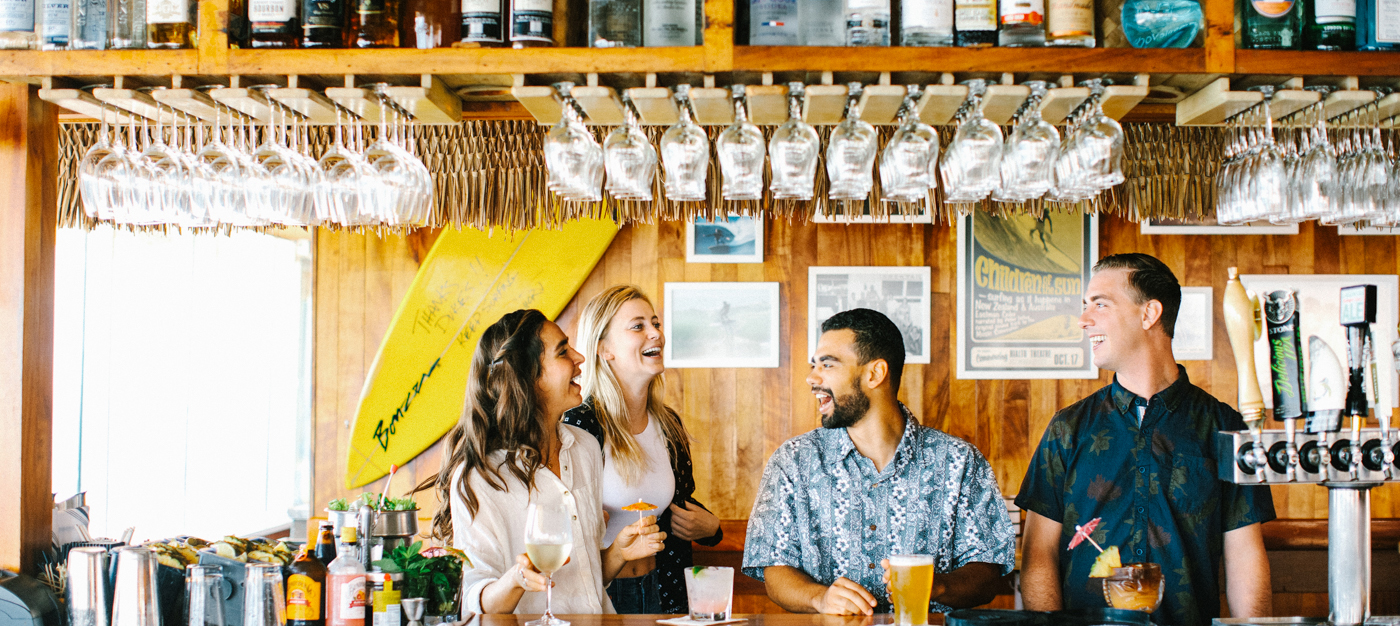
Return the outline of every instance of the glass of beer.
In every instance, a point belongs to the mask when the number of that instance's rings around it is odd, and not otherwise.
[[[934,557],[930,555],[894,555],[889,558],[890,572],[889,590],[894,613],[894,624],[898,626],[920,626],[927,625],[931,590],[934,577]]]
[[[1113,575],[1103,579],[1105,598],[1109,605],[1114,608],[1144,611],[1150,613],[1157,609],[1163,596],[1163,579],[1160,565],[1155,563],[1133,563],[1113,570]]]

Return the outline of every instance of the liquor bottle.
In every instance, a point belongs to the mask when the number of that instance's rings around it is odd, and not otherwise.
[[[638,47],[642,45],[642,0],[589,0],[589,47],[605,48],[618,47]]]
[[[1356,0],[1314,0],[1307,4],[1304,27],[1302,48],[1312,50],[1354,50],[1356,46]]]
[[[800,44],[807,46],[845,46],[845,21],[843,0],[803,0],[798,7],[798,22],[800,26]]]
[[[108,30],[108,46],[114,49],[146,48],[146,0],[108,0],[107,10]]]
[[[326,626],[366,626],[366,606],[367,602],[366,572],[358,557],[357,534],[355,527],[347,525],[343,527],[339,546],[337,550],[338,556],[327,566],[326,613]]]
[[[1000,10],[1000,22],[999,45],[1005,47],[1035,47],[1045,45],[1046,34],[1045,30],[1045,0],[1002,0]]]
[[[356,48],[393,48],[399,45],[398,19],[399,11],[399,0],[353,0],[353,11],[350,24],[350,44]]]
[[[954,42],[954,28],[953,19],[954,13],[953,0],[903,0],[901,8],[900,46],[952,46]]]
[[[193,48],[195,28],[195,21],[197,17],[197,4],[192,0],[146,0],[146,13],[147,47],[155,49]]]
[[[107,45],[107,39],[106,0],[71,0],[71,25],[69,47],[73,49],[105,49]]]
[[[698,34],[702,29],[697,21],[698,16],[697,9],[702,3],[697,0],[649,0],[643,15],[643,45],[649,47],[699,45]]]
[[[1191,46],[1200,32],[1204,29],[1204,17],[1202,8],[1197,0],[1125,0],[1121,11],[1123,32],[1129,44],[1135,48],[1186,48]],[[1052,7],[1050,16],[1051,28],[1056,28],[1055,11]]]
[[[1240,0],[1237,6],[1237,15],[1241,16],[1243,25],[1242,38],[1242,47],[1248,49],[1296,49],[1300,48],[1303,17],[1306,7],[1298,7],[1304,0]]]
[[[799,45],[801,37],[797,0],[749,0],[750,45],[759,46],[790,46]]]
[[[1045,39],[1047,45],[1063,47],[1080,47],[1091,48],[1095,46],[1094,0],[1045,0],[1047,12],[1046,17]]]
[[[553,36],[553,0],[511,0],[510,23],[510,40],[513,48],[541,47],[549,47],[554,45]]]
[[[252,48],[294,48],[298,46],[302,33],[298,12],[300,0],[250,0],[248,7],[248,18],[251,28],[250,42]]]
[[[845,13],[846,19],[846,46],[888,46],[890,27],[890,0],[847,0]]]
[[[401,0],[403,4],[400,20],[400,46],[405,48],[428,49],[445,47],[460,39],[459,30],[462,18],[457,14],[461,4],[456,0]]]
[[[996,0],[954,0],[955,34],[955,45],[961,47],[991,47],[997,45],[997,27],[998,21]]]
[[[302,25],[303,31],[301,43],[302,48],[346,48],[347,3],[351,0],[304,0],[302,6]]]
[[[287,626],[325,626],[325,608],[324,591],[328,570],[312,553],[314,546],[308,543],[300,552],[289,567],[289,574],[286,585],[286,609],[285,618]]]
[[[335,560],[337,556],[337,550],[333,528],[333,524],[329,522],[321,522],[319,530],[319,534],[315,546],[315,555],[318,561],[324,564],[328,564]]]
[[[70,47],[72,8],[69,0],[43,0],[37,5],[39,10],[36,14],[39,49],[44,50],[64,50]]]
[[[35,30],[35,21],[36,4],[35,0],[0,0],[0,49],[34,49],[37,45],[37,38]]]
[[[505,42],[504,21],[504,0],[461,0],[461,34],[460,47],[502,47]]]
[[[1400,49],[1400,0],[1358,0],[1357,45],[1360,50],[1391,50]]]

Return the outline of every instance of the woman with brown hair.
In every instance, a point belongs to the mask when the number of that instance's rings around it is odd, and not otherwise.
[[[602,502],[610,517],[603,543],[622,541],[622,531],[630,515],[620,509],[642,500],[663,509],[658,524],[667,536],[664,549],[654,557],[627,563],[607,591],[619,613],[670,614],[689,612],[682,570],[692,565],[692,541],[712,547],[722,539],[718,518],[692,497],[695,490],[688,435],[677,412],[664,404],[663,349],[666,340],[651,302],[637,287],[623,285],[610,288],[591,299],[580,314],[577,337],[583,356],[582,380],[585,402],[565,413],[564,422],[589,432],[603,445]]]
[[[560,600],[552,609],[556,613],[612,613],[614,608],[602,589],[629,561],[648,558],[662,548],[665,537],[650,516],[626,527],[607,548],[603,544],[604,521],[601,500],[602,454],[594,439],[582,430],[560,423],[563,412],[581,401],[581,387],[575,382],[582,360],[559,327],[537,310],[518,310],[502,317],[481,334],[470,366],[465,407],[459,424],[448,434],[448,455],[435,482],[442,503],[434,519],[434,537],[447,538],[472,561],[463,578],[463,611],[470,613],[544,613],[546,578],[526,556],[524,530],[530,503],[562,505],[572,517],[573,550],[569,561],[552,575]]]

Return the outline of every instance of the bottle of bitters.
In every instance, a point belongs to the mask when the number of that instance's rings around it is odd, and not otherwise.
[[[290,566],[290,572],[287,582],[285,618],[288,626],[325,626],[324,593],[328,570],[313,554],[314,544],[307,543],[298,554]]]
[[[365,626],[367,604],[366,573],[358,558],[357,533],[355,527],[348,526],[343,527],[336,559],[329,564],[327,577],[328,583],[327,603],[328,615],[325,626]]]

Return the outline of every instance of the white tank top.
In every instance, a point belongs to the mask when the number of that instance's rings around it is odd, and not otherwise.
[[[634,436],[648,464],[647,469],[635,485],[628,485],[618,473],[612,455],[612,445],[605,446],[602,479],[602,499],[604,508],[610,515],[603,541],[604,546],[610,546],[622,528],[637,521],[639,516],[636,511],[622,511],[622,507],[634,504],[640,500],[655,505],[657,509],[642,514],[660,516],[672,502],[675,489],[675,478],[671,468],[669,454],[662,431],[655,418],[649,416],[647,428],[641,433]]]

